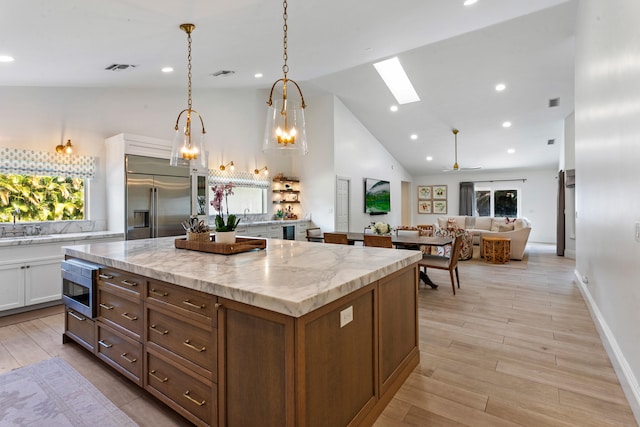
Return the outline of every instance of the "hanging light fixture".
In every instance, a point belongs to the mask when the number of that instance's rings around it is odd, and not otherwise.
[[[198,112],[192,109],[192,87],[191,42],[192,44],[191,34],[195,28],[195,24],[181,24],[179,28],[187,34],[188,46],[188,108],[181,111],[178,116],[175,126],[176,133],[173,142],[170,163],[173,167],[181,163],[181,159],[189,161],[198,159],[201,167],[208,167],[205,162],[206,156],[204,150],[204,136],[206,132],[202,118]],[[201,134],[199,138],[193,136],[192,131],[192,115],[197,116],[200,121],[202,128]],[[180,120],[183,113],[186,113],[186,122],[183,127],[180,127]]]
[[[263,151],[270,150],[291,150],[305,156],[307,152],[307,146],[304,115],[305,102],[300,87],[295,81],[288,79],[287,75],[289,70],[287,62],[288,58],[287,49],[287,33],[288,27],[287,0],[283,0],[283,30],[284,34],[283,41],[284,52],[283,57],[284,63],[282,67],[284,77],[276,81],[272,86],[267,104],[268,106],[266,126],[263,147]],[[300,96],[300,101],[287,99],[287,86],[290,82],[294,85]],[[282,82],[282,98],[273,101],[273,92],[278,82]]]
[[[69,140],[64,144],[60,144],[56,146],[56,152],[59,153],[67,154],[71,154],[73,150],[72,145],[70,140]]]

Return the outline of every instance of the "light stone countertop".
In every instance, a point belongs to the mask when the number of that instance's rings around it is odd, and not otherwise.
[[[107,238],[118,237],[122,237],[124,240],[124,234],[111,231],[93,231],[91,232],[82,232],[58,234],[52,234],[12,237],[8,237],[0,238],[0,247],[53,243]]]
[[[229,256],[174,248],[174,237],[78,245],[64,248],[64,254],[197,290],[295,317],[299,317],[420,260],[422,252],[358,246],[338,245],[274,239],[268,239],[266,249],[235,254]]]

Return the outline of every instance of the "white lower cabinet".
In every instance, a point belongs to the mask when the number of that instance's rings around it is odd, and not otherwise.
[[[61,257],[57,256],[47,260],[32,261],[25,265],[25,280],[24,284],[25,292],[25,306],[58,300],[62,299]]]
[[[12,264],[7,264],[0,266],[0,279],[2,291],[0,295],[0,311],[53,301],[60,300],[62,286],[60,268],[61,257],[57,256],[50,258]]]
[[[16,265],[11,264],[0,266],[0,290],[0,311],[23,307],[24,303],[25,286],[24,285],[24,269],[22,265]]]

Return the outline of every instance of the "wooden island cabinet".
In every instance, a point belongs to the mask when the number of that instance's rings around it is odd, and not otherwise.
[[[332,249],[330,245],[274,240],[269,240],[266,250],[227,257],[175,249],[169,244],[150,243],[147,249],[153,260],[144,267],[140,262],[140,241],[66,247],[66,257],[78,257],[103,265],[98,283],[98,316],[95,320],[95,342],[88,346],[85,332],[84,347],[196,425],[209,426],[328,426],[371,425],[419,361],[417,313],[417,288],[418,272],[414,258],[419,258],[419,252],[357,247]],[[317,264],[340,258],[352,271],[359,260],[380,263],[368,272],[336,271],[316,279],[316,283],[300,284],[294,281],[306,276],[288,265],[290,285],[274,286],[282,278],[278,261],[285,252],[296,258],[313,253]],[[216,278],[207,271],[191,271],[183,265],[188,261],[197,267],[202,260],[217,261],[206,270],[217,271]],[[85,325],[68,316],[65,337],[78,341],[78,324]],[[317,276],[326,266],[320,266],[309,267]],[[157,260],[166,257],[180,258],[164,264]],[[236,278],[239,265],[248,277]],[[306,264],[300,258],[297,269],[304,270]],[[262,276],[262,286],[254,285],[258,275]],[[232,285],[226,277],[236,277]],[[182,264],[181,271],[171,269]],[[125,252],[136,254],[132,259]]]

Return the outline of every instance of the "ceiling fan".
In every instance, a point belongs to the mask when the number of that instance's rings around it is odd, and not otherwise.
[[[444,169],[443,172],[456,171],[478,170],[482,168],[481,166],[467,167],[462,167],[464,168],[459,167],[457,160],[457,135],[460,131],[457,129],[452,129],[452,133],[454,134],[455,154],[455,159],[453,167],[450,169]]]

